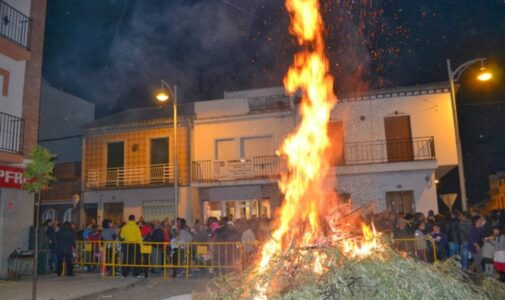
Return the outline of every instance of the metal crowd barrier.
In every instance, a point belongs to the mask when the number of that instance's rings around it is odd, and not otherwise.
[[[100,271],[103,277],[110,276],[114,277],[120,275],[119,270],[124,274],[131,274],[138,275],[153,271],[157,273],[163,273],[164,278],[168,278],[170,270],[174,275],[183,271],[188,279],[190,270],[205,269],[221,273],[227,270],[243,270],[252,260],[256,247],[256,243],[228,242],[202,242],[180,243],[146,242],[140,244],[115,241],[77,241],[76,245],[74,262],[80,266],[84,266],[91,271]]]
[[[100,271],[103,277],[110,276],[114,277],[124,274],[140,275],[149,272],[162,273],[165,279],[169,277],[170,273],[177,274],[184,270],[186,279],[189,278],[190,270],[206,270],[221,273],[231,270],[242,271],[252,263],[258,251],[258,243],[226,242],[202,242],[180,243],[145,242],[141,244],[116,241],[77,241],[76,245],[74,263],[80,266],[84,266],[90,271]],[[393,246],[401,252],[414,258],[418,257],[417,239],[413,238],[399,238],[393,240]],[[428,261],[438,261],[436,244],[432,243],[431,247],[426,248]]]

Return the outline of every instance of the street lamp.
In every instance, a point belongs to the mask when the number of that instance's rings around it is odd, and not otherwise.
[[[462,204],[462,210],[465,211],[467,210],[467,196],[465,182],[463,161],[462,152],[461,142],[460,138],[458,116],[457,112],[456,101],[455,82],[458,82],[462,74],[467,68],[476,63],[479,62],[481,63],[481,67],[479,75],[477,77],[478,80],[483,81],[487,81],[492,78],[492,73],[486,70],[483,64],[486,58],[478,58],[466,62],[462,64],[453,71],[451,68],[451,64],[449,59],[447,59],[447,67],[450,86],[450,93],[453,116],[454,116],[454,123],[456,139],[458,162],[458,171],[460,188],[460,192]]]
[[[157,91],[155,96],[157,100],[163,103],[169,101],[171,101],[173,105],[173,131],[174,165],[174,195],[175,215],[176,219],[178,216],[178,170],[177,147],[177,86],[173,84],[173,88],[165,81],[161,79],[161,88]]]

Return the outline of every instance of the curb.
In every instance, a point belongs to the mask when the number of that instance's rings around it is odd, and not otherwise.
[[[143,279],[120,287],[116,287],[96,292],[95,292],[85,295],[73,298],[70,299],[73,300],[78,300],[95,299],[101,294],[105,293],[109,293],[113,292],[118,291],[125,288],[131,288],[136,286],[144,282],[149,278],[143,278]]]

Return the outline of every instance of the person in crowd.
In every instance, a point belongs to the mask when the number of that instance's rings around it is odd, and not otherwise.
[[[505,227],[499,227],[501,228],[501,232],[499,234],[498,238],[496,239],[495,250],[494,256],[493,263],[495,269],[499,274],[499,280],[504,283],[505,283]],[[503,213],[503,209],[501,212]]]
[[[56,271],[58,276],[62,276],[63,266],[64,261],[66,265],[66,270],[67,276],[74,276],[73,269],[73,261],[72,263],[73,255],[73,250],[75,247],[75,234],[71,228],[70,223],[66,222],[61,225],[60,230],[55,233],[56,247],[56,252],[58,256],[57,265]]]
[[[241,241],[244,245],[245,257],[246,260],[249,260],[252,256],[253,253],[256,248],[256,237],[253,230],[251,221],[243,224],[242,230],[243,229],[241,236]]]
[[[152,229],[152,227],[150,223],[142,221],[139,221],[138,223],[141,230],[141,234],[143,239],[145,240],[150,233],[151,233]]]
[[[420,261],[427,262],[427,256],[426,247],[427,249],[426,241],[426,237],[424,233],[425,228],[425,224],[424,222],[420,222],[417,226],[415,233],[416,246],[417,252],[417,257]]]
[[[434,223],[436,223],[435,215],[433,210],[429,210],[428,213],[429,214],[425,217],[426,231],[426,232],[430,233],[433,231],[433,227]],[[424,217],[424,214],[423,215]]]
[[[471,220],[472,224],[468,239],[468,248],[472,257],[473,257],[470,269],[475,272],[481,272],[481,266],[480,266],[482,258],[481,253],[481,249],[482,233],[481,229],[482,221],[482,217],[478,215],[474,215]]]
[[[458,223],[459,231],[459,239],[460,243],[459,248],[460,248],[461,264],[463,272],[468,270],[470,256],[469,247],[469,240],[470,232],[472,229],[472,225],[471,221],[467,219],[465,213],[459,211],[458,215],[459,225]]]
[[[482,263],[485,276],[493,276],[494,272],[493,259],[494,259],[495,249],[497,246],[497,240],[500,234],[499,226],[494,226],[491,230],[489,235],[484,236],[483,244],[482,249]]]
[[[57,257],[56,250],[56,243],[55,236],[56,232],[54,227],[55,223],[51,218],[46,221],[45,232],[47,238],[49,251],[49,257],[48,261],[49,267],[49,272],[55,272],[56,268]]]
[[[102,223],[103,230],[101,236],[101,240],[105,241],[105,252],[104,256],[106,268],[101,272],[103,273],[107,272],[109,276],[112,275],[112,269],[109,265],[115,263],[115,257],[113,256],[115,244],[114,241],[117,239],[118,235],[117,229],[114,227],[114,223],[109,219],[105,219]]]
[[[148,240],[152,243],[151,263],[153,267],[151,271],[153,273],[161,273],[161,268],[160,266],[164,264],[163,258],[164,248],[163,250],[164,244],[163,246],[164,240],[164,233],[162,225],[158,220],[153,221],[154,226],[151,232],[150,232]]]
[[[138,265],[141,261],[140,257],[141,253],[140,248],[142,244],[142,237],[141,232],[139,227],[135,221],[135,215],[130,215],[127,222],[121,229],[120,234],[120,238],[125,242],[125,248],[123,254],[123,262],[122,273],[123,277],[127,277],[131,269],[134,277],[135,276],[139,277],[141,269],[137,267],[132,267],[132,265]]]
[[[86,268],[90,272],[95,272],[99,263],[100,246],[99,242],[100,244],[101,235],[97,225],[93,224],[92,226],[91,224],[91,229],[87,235],[87,241],[92,244],[91,245],[91,252],[88,260],[92,264]]]
[[[432,227],[431,238],[431,245],[435,244],[435,247],[436,251],[431,251],[430,250],[430,255],[431,255],[435,252],[436,252],[437,257],[435,258],[438,260],[445,259],[447,255],[446,256],[447,239],[446,234],[441,231],[441,227],[439,223],[433,223]],[[432,261],[436,260],[433,256]]]
[[[446,230],[448,243],[448,257],[452,257],[457,254],[459,249],[459,245],[461,244],[460,238],[459,223],[457,216],[458,212],[457,211],[453,211],[447,215],[447,220],[446,224],[447,224]]]
[[[182,252],[183,252],[181,243],[180,234],[180,233],[176,231],[172,231],[171,234],[170,248],[172,253],[172,265],[177,266],[182,264]],[[172,276],[173,278],[177,277],[179,268],[175,267],[172,270]]]

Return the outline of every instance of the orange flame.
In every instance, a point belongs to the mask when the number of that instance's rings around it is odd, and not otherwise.
[[[263,246],[259,270],[266,268],[273,255],[282,251],[286,244],[294,244],[298,246],[309,245],[320,237],[321,231],[319,219],[322,214],[324,196],[321,192],[321,186],[329,168],[325,153],[330,144],[327,134],[327,124],[329,120],[331,110],[336,102],[336,97],[333,92],[333,78],[329,73],[329,64],[324,51],[324,44],[322,36],[323,23],[319,8],[319,0],[286,0],[286,6],[291,18],[290,32],[298,38],[298,43],[307,49],[296,54],[293,63],[284,79],[284,86],[289,93],[296,93],[299,89],[302,93],[302,102],[300,110],[302,118],[301,122],[295,133],[289,136],[284,142],[279,154],[287,156],[289,173],[283,175],[279,183],[280,188],[285,196],[285,201],[280,212],[280,221],[270,240]],[[294,232],[286,233],[296,228],[302,228],[305,232],[301,237]]]
[[[257,272],[261,276],[266,270],[273,257],[281,253],[290,247],[303,247],[315,245],[321,239],[325,238],[325,230],[321,221],[325,215],[326,206],[323,185],[329,169],[329,163],[326,157],[330,143],[327,133],[327,128],[331,111],[337,100],[333,90],[333,78],[329,72],[329,62],[326,56],[323,35],[323,21],[319,9],[319,0],[286,0],[285,6],[289,13],[291,20],[290,33],[296,37],[303,50],[295,54],[294,61],[284,79],[284,86],[289,93],[302,92],[302,100],[300,108],[301,121],[295,132],[286,138],[278,154],[288,157],[288,173],[282,175],[278,185],[284,196],[284,202],[281,208],[278,224],[271,237],[263,246]],[[351,241],[344,243],[345,253],[367,253],[375,247],[375,232],[363,225],[364,240],[359,246]],[[326,253],[317,251],[314,256],[312,271],[317,274],[322,274],[329,259]],[[269,283],[256,283],[256,299],[265,299]]]
[[[345,240],[342,242],[343,246],[343,253],[353,258],[361,258],[371,255],[373,250],[380,250],[382,246],[377,238],[377,234],[374,226],[372,223],[372,229],[368,226],[366,224],[362,224],[363,239],[360,240],[359,243],[350,239]]]

